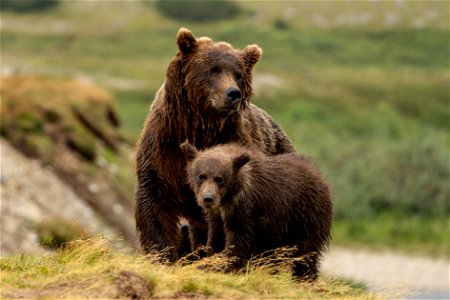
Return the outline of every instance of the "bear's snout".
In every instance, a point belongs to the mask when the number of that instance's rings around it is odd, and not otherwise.
[[[214,192],[210,191],[205,191],[207,192],[202,193],[202,195],[199,195],[202,202],[204,206],[208,206],[208,207],[213,205],[214,203]]]
[[[212,196],[206,196],[203,198],[203,202],[208,203],[206,204],[211,204],[213,201],[214,200]]]
[[[205,208],[210,209],[217,207],[219,205],[220,201],[219,191],[216,185],[209,182],[207,182],[202,185],[198,191],[196,196],[197,200],[197,203],[201,206]]]
[[[235,87],[231,87],[226,90],[226,99],[229,104],[234,105],[238,104],[241,101],[242,97],[241,91],[237,88]]]

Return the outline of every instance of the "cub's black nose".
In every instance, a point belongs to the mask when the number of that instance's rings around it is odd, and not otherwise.
[[[226,90],[226,95],[228,102],[234,105],[235,104],[241,101],[241,97],[242,97],[241,91],[237,88],[231,87]]]
[[[206,203],[212,203],[213,202],[213,198],[209,196],[205,197],[204,197],[203,201]]]

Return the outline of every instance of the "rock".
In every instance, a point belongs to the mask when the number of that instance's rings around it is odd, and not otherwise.
[[[122,298],[131,299],[149,299],[153,293],[154,286],[149,284],[146,280],[139,275],[129,271],[123,271],[119,273],[119,274],[116,280],[116,286],[118,291],[117,298],[124,299]]]
[[[111,230],[103,223],[101,219],[85,201],[78,197],[71,188],[55,175],[52,170],[42,167],[40,161],[27,158],[16,150],[4,139],[0,137],[1,157],[1,203],[0,210],[1,218],[0,255],[5,255],[19,253],[40,253],[48,251],[39,245],[38,237],[33,225],[44,221],[58,218],[74,224],[78,224],[91,234],[98,234],[113,235]]]

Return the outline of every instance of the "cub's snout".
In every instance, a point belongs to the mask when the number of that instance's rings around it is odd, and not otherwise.
[[[211,209],[218,208],[220,204],[220,194],[218,186],[213,182],[210,180],[205,180],[200,186],[196,194],[197,194],[197,201],[200,206],[206,209]]]

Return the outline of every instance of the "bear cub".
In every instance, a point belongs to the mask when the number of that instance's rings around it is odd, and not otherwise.
[[[294,153],[268,156],[257,150],[252,150],[232,143],[216,146],[200,152],[192,145],[186,142],[180,146],[187,160],[187,180],[196,196],[196,200],[206,213],[208,222],[208,255],[222,251],[227,257],[234,258],[233,269],[240,268],[253,256],[265,253],[280,247],[292,247],[296,250],[291,254],[296,258],[293,268],[294,276],[302,280],[315,280],[318,275],[318,270],[321,254],[328,246],[332,221],[332,204],[329,186],[320,173],[308,160]]]

